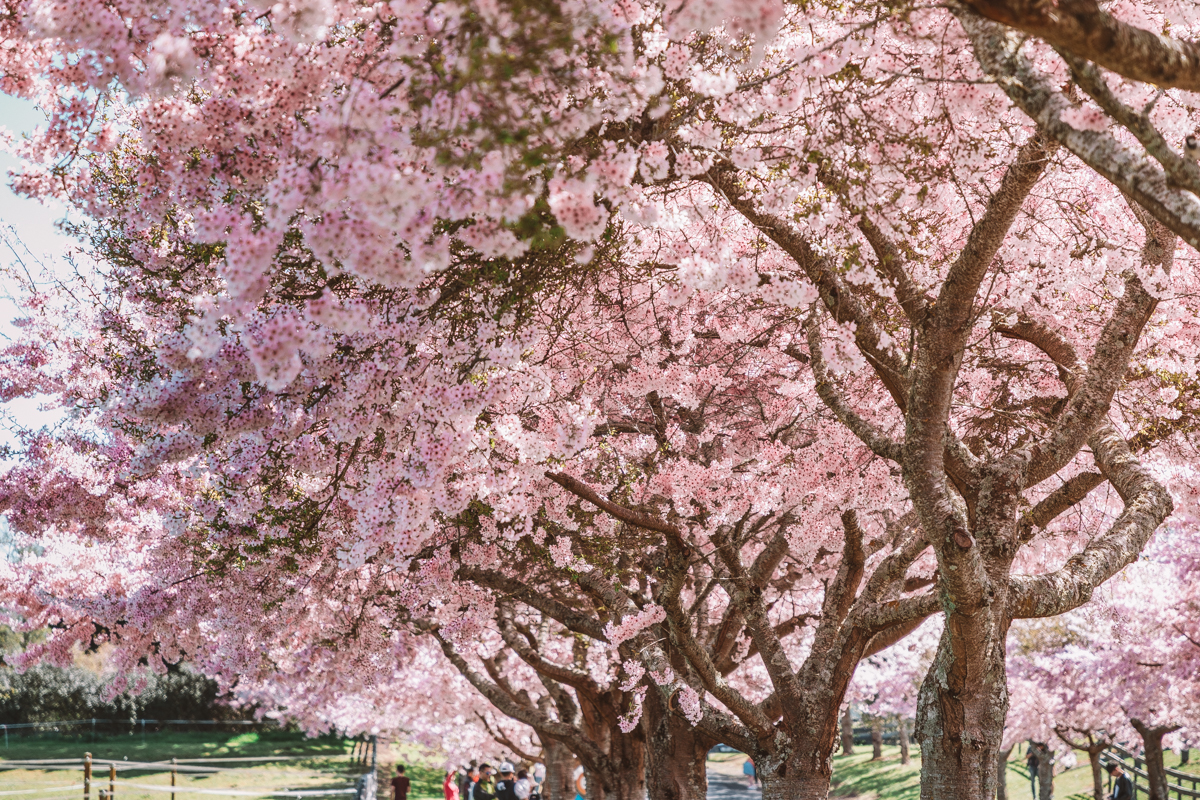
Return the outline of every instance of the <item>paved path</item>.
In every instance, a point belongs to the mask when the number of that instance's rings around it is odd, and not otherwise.
[[[736,778],[721,774],[709,768],[707,772],[708,784],[708,799],[713,800],[759,800],[761,796],[761,789],[752,789],[747,786],[746,778],[740,777]]]

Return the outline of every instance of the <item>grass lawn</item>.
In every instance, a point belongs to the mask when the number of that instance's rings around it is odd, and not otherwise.
[[[915,746],[911,748],[912,759],[909,765],[901,766],[899,762],[899,748],[895,746],[883,746],[883,758],[879,761],[871,761],[871,746],[856,746],[854,755],[834,755],[832,796],[882,800],[918,800],[920,793],[920,751]],[[1077,766],[1055,776],[1055,797],[1070,800],[1091,800],[1092,778],[1086,754],[1081,752],[1077,754]],[[1007,774],[1008,800],[1023,800],[1030,795],[1030,784],[1024,765],[1024,755],[1014,751],[1010,757]],[[1168,767],[1178,769],[1178,756],[1169,752],[1165,760]],[[1200,772],[1200,765],[1194,762],[1182,768],[1190,772]]]
[[[176,784],[181,788],[259,790],[346,788],[352,786],[364,769],[347,759],[354,742],[338,737],[309,738],[297,732],[277,731],[231,733],[215,731],[169,731],[95,736],[10,736],[8,748],[0,744],[0,762],[30,759],[78,759],[90,751],[95,761],[110,760],[118,761],[117,780],[135,783],[170,786],[169,772],[122,767],[123,761],[140,762],[181,759],[240,757],[287,757],[280,762],[199,764],[191,766],[217,767],[208,773],[179,773]],[[410,798],[441,797],[441,774],[409,748],[380,748],[380,800],[390,798],[387,769],[400,758],[406,762],[414,790]],[[82,767],[73,765],[63,769],[0,769],[0,792],[68,786],[82,782]],[[170,793],[116,786],[115,800],[170,800]],[[2,800],[82,800],[82,790],[9,796]],[[108,765],[95,764],[91,799],[97,800],[100,789],[107,789]],[[201,800],[219,795],[180,792],[175,800]],[[333,795],[327,800],[352,800],[353,795]]]

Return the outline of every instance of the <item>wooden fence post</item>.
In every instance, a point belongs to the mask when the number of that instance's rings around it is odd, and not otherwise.
[[[177,758],[173,757],[172,759],[171,780],[171,786],[175,788],[177,777]],[[171,800],[175,800],[175,794],[172,790],[171,796]]]
[[[92,773],[92,757],[90,752],[84,753],[84,781],[83,794],[84,800],[89,800],[90,788]]]
[[[108,800],[113,800],[115,793],[115,788],[116,770],[115,763],[110,762],[109,773],[109,779]]]

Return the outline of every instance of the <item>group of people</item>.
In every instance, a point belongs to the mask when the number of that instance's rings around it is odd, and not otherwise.
[[[511,762],[505,761],[494,767],[487,763],[479,764],[473,761],[468,765],[448,771],[443,782],[444,800],[541,800],[546,775],[545,766],[540,763],[534,764],[531,770],[515,769]],[[391,781],[393,800],[407,800],[410,782],[404,765],[398,765],[396,777]],[[575,790],[575,800],[586,800],[586,781],[582,767],[577,764],[572,777]]]
[[[533,776],[525,770],[516,770],[511,762],[503,761],[496,769],[486,763],[479,765],[474,763],[448,772],[443,783],[445,800],[541,800],[541,790],[545,775],[544,767],[540,764],[535,765]]]

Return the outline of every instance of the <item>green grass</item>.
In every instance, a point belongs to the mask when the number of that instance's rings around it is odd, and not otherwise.
[[[0,745],[0,760],[81,758],[89,751],[95,761],[140,762],[194,758],[288,756],[286,761],[253,764],[219,764],[220,771],[211,773],[179,773],[176,785],[182,788],[257,790],[345,788],[353,785],[362,768],[343,756],[351,751],[352,742],[338,737],[307,738],[302,734],[284,731],[222,733],[217,731],[148,733],[143,737],[140,731],[132,734],[67,736],[49,734],[31,737],[11,735],[7,749]],[[82,766],[65,769],[26,769],[0,770],[0,791],[34,789],[67,785],[82,781]],[[170,774],[149,769],[118,768],[117,779],[134,783],[170,786]],[[170,793],[116,786],[115,800],[168,800]],[[92,800],[96,800],[100,789],[108,787],[108,766],[97,763],[93,778]],[[63,794],[18,796],[12,800],[66,800],[83,797],[81,790]],[[175,800],[202,800],[216,796],[178,792]],[[334,796],[329,800],[350,800],[349,796]]]
[[[882,749],[883,757],[877,761],[871,761],[872,751],[870,746],[857,745],[852,755],[835,755],[833,759],[833,776],[830,795],[834,797],[891,798],[898,800],[913,800],[920,796],[920,751],[914,746],[910,748],[911,761],[908,765],[900,765],[899,747],[885,745]]]
[[[871,747],[859,745],[851,756],[837,755],[833,758],[833,779],[830,793],[832,797],[858,797],[864,800],[917,800],[920,795],[920,751],[914,745],[911,749],[912,759],[908,765],[899,765],[899,747],[884,745],[882,760],[871,761]],[[1076,752],[1078,765],[1055,776],[1055,797],[1070,800],[1092,800],[1092,778],[1086,753]],[[1009,800],[1024,800],[1030,796],[1030,784],[1024,763],[1024,756],[1014,750],[1010,757],[1007,773],[1007,787]],[[1165,761],[1168,768],[1179,769],[1179,756],[1168,752]],[[1181,769],[1190,772],[1200,772],[1200,764],[1194,762]]]
[[[391,800],[390,781],[396,775],[395,768],[396,764],[404,764],[411,783],[409,795],[410,800],[424,800],[428,798],[443,799],[442,783],[447,773],[442,769],[443,759],[416,746],[403,744],[394,744],[389,747],[381,747],[379,757],[379,800]]]

